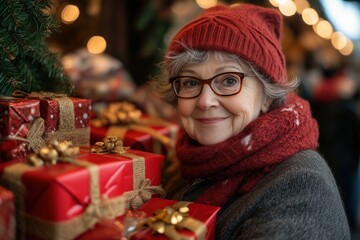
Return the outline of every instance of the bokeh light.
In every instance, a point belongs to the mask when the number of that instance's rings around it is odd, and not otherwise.
[[[206,9],[214,6],[217,5],[217,0],[196,0],[196,2],[199,6],[200,7],[204,9]]]
[[[305,23],[309,25],[313,25],[317,23],[319,19],[318,13],[312,8],[307,8],[303,10],[302,14],[302,18]]]
[[[72,5],[70,4],[65,6],[61,13],[61,19],[64,24],[71,24],[77,20],[80,14],[80,12],[79,8],[75,5]]]
[[[346,56],[350,55],[353,51],[354,47],[352,41],[348,39],[344,48],[340,49],[339,48],[339,52],[343,55]]]
[[[285,2],[280,4],[279,7],[280,12],[285,16],[291,16],[295,14],[296,12],[296,6],[293,1],[287,1]]]
[[[347,42],[347,38],[340,32],[334,32],[331,37],[331,42],[334,48],[338,49],[338,50],[343,48],[345,47]]]
[[[106,48],[107,44],[106,45],[106,40],[101,36],[94,36],[90,38],[87,44],[87,48],[90,53],[95,54],[99,54],[104,52]]]
[[[315,32],[321,37],[325,39],[330,39],[333,32],[333,28],[331,24],[327,21],[323,19],[320,19],[317,24],[313,25],[314,29]]]

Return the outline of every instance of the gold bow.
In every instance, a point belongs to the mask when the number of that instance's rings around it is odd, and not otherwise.
[[[103,140],[103,142],[96,142],[94,148],[91,149],[91,152],[94,153],[114,153],[123,154],[127,152],[125,151],[131,147],[127,147],[123,146],[123,141],[117,137],[115,136],[106,136]]]
[[[53,165],[57,164],[57,162],[72,162],[75,160],[75,156],[79,153],[79,147],[74,147],[71,141],[64,141],[60,142],[56,140],[52,140],[48,142],[47,146],[45,146],[41,148],[35,153],[28,155],[27,159],[28,163],[29,163],[34,166]]]
[[[177,229],[188,229],[196,234],[196,239],[201,240],[205,239],[207,229],[205,224],[200,221],[190,217],[189,214],[189,209],[186,202],[180,202],[171,206],[166,206],[165,208],[157,210],[153,213],[153,216],[148,218],[142,225],[151,229],[156,233],[166,235],[169,239],[180,240],[187,240],[194,239],[190,236],[184,235],[177,231]]]
[[[144,224],[151,228],[156,232],[160,234],[164,234],[166,225],[176,225],[181,222],[184,218],[188,216],[189,208],[186,206],[175,208],[171,206],[166,206],[165,208],[157,210],[154,212],[153,216],[148,219]]]
[[[106,109],[105,109],[100,113],[99,118],[94,120],[93,122],[94,126],[99,127],[111,125],[122,124],[126,124],[135,123],[139,121],[142,115],[141,110],[137,109],[135,105],[129,102],[116,102],[109,104]]]

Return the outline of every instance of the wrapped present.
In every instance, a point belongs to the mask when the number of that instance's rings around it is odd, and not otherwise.
[[[65,94],[54,93],[50,92],[33,92],[29,94],[26,93],[16,92],[14,96],[24,97],[28,99],[36,99],[40,101],[40,116],[44,121],[45,129],[43,135],[43,139],[47,141],[52,139],[56,139],[60,141],[66,140],[71,141],[78,146],[86,146],[90,145],[90,129],[89,125],[91,110],[91,100],[82,98],[69,97]]]
[[[91,143],[94,144],[108,135],[116,136],[122,139],[125,145],[132,147],[130,148],[154,153],[167,155],[173,149],[177,134],[179,130],[179,126],[177,124],[155,117],[144,114],[131,103],[129,102],[115,102],[110,104],[99,114],[98,118],[91,120],[90,124],[91,130]]]
[[[171,198],[176,195],[179,190],[184,186],[185,182],[181,177],[178,169],[179,163],[176,157],[174,146],[176,141],[177,135],[180,129],[178,124],[156,117],[147,115],[142,112],[133,104],[127,101],[114,102],[107,105],[102,108],[96,109],[96,117],[90,121],[91,135],[91,143],[94,144],[105,136],[109,135],[113,135],[122,139],[125,145],[130,146],[134,149],[165,155],[163,178],[163,185],[168,197]]]
[[[129,150],[122,146],[119,141],[107,142],[97,148],[83,147],[79,149],[73,146],[66,141],[62,142],[52,141],[48,146],[41,148],[37,154],[28,155],[28,163],[17,161],[11,161],[0,165],[0,182],[14,192],[18,203],[17,214],[18,230],[19,234],[27,239],[73,239],[78,235],[91,228],[101,219],[111,219],[124,213],[125,209],[137,208],[154,195],[164,194],[160,186],[161,176],[161,170],[164,156],[135,150]],[[115,149],[107,148],[109,144]]]
[[[151,240],[156,239],[170,239],[177,240],[179,239],[194,240],[214,239],[215,229],[216,215],[220,207],[201,204],[188,202],[181,202],[158,198],[152,198],[140,208],[134,211],[128,211],[123,215],[109,221],[103,221],[96,224],[94,228],[82,234],[77,240],[89,240],[102,239],[101,236],[105,239],[128,239],[132,240],[143,239],[147,239]]]
[[[0,161],[10,160],[23,157],[25,156],[29,149],[38,149],[42,143],[41,138],[41,131],[39,131],[39,124],[41,124],[39,102],[38,100],[24,99],[20,99],[8,97],[2,97],[0,100]]]
[[[0,187],[0,235],[2,240],[10,240],[15,239],[15,214],[14,197],[13,193],[7,189],[1,186]]]
[[[128,237],[129,235],[131,240],[142,239],[175,239],[173,240],[182,239],[194,240],[209,239],[214,239],[216,216],[221,207],[188,202],[178,202],[173,200],[169,200],[157,198],[153,198],[137,210],[148,214],[148,218],[138,224],[139,220],[134,222],[137,223],[135,230],[131,223],[134,217],[130,216],[130,224],[125,224],[128,222],[126,216],[124,222],[124,235]]]
[[[84,98],[91,98],[93,102],[104,101],[115,101],[119,99],[127,99],[133,95],[136,89],[136,85],[130,74],[121,62],[117,59],[107,54],[91,54],[85,49],[81,49],[63,56],[62,61],[62,66],[63,64],[65,74],[67,74],[74,84],[74,91],[77,96]]]

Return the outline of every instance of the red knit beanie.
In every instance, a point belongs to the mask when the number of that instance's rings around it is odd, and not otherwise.
[[[277,10],[249,4],[240,4],[232,6],[220,5],[207,9],[197,18],[182,28],[173,39],[168,50],[168,57],[185,51],[184,46],[193,49],[204,50],[223,51],[234,54],[251,63],[262,73],[269,78],[275,83],[283,83],[287,82],[285,57],[281,49],[281,43],[280,39],[282,28],[282,16]]]

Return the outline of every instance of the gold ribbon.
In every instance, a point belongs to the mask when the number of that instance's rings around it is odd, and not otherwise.
[[[99,114],[99,118],[94,120],[93,122],[94,126],[99,127],[120,124],[118,125],[134,123],[139,121],[142,115],[141,110],[137,109],[135,105],[129,102],[123,101],[125,102],[115,102],[111,103]]]
[[[19,230],[19,239],[25,239],[25,233],[28,232],[46,239],[56,240],[73,239],[82,233],[94,226],[100,218],[108,218],[112,219],[125,213],[125,208],[131,208],[137,198],[137,194],[141,194],[141,198],[145,201],[149,195],[145,192],[150,192],[156,194],[161,194],[161,186],[148,186],[150,181],[144,178],[144,157],[128,153],[122,155],[133,159],[133,178],[134,190],[126,192],[121,196],[109,199],[105,198],[101,198],[99,183],[99,170],[97,165],[86,161],[64,159],[74,165],[84,167],[89,171],[90,179],[90,203],[86,208],[82,214],[69,220],[58,222],[49,222],[29,215],[25,213],[25,206],[24,202],[25,188],[21,180],[23,173],[34,170],[37,168],[24,163],[13,164],[5,168],[4,173],[1,179],[1,183],[5,185],[15,193],[17,205],[16,211]],[[143,176],[142,179],[138,179],[138,176]],[[47,153],[45,158],[50,157]],[[71,155],[71,150],[69,154]]]
[[[13,164],[5,168],[1,180],[1,184],[9,189],[14,193],[15,199],[15,206],[16,212],[15,210],[16,220],[16,228],[21,231],[17,231],[17,239],[25,239],[25,234],[26,224],[23,211],[25,208],[25,203],[24,198],[26,191],[21,179],[23,174],[23,173],[35,170],[36,169],[24,163],[20,163],[16,164]]]
[[[75,161],[75,157],[79,152],[79,147],[74,147],[71,141],[64,141],[60,142],[56,140],[50,140],[47,145],[39,149],[38,152],[27,155],[27,159],[28,163],[34,166],[53,165],[57,164],[57,162],[68,162],[70,163]]]
[[[123,139],[128,129],[144,132],[149,134],[156,140],[153,143],[153,150],[152,152],[160,154],[162,153],[162,145],[167,146],[171,149],[173,146],[176,139],[177,127],[176,125],[163,120],[158,118],[142,119],[142,115],[141,110],[137,109],[135,105],[126,101],[121,102],[117,102],[111,103],[100,113],[98,118],[91,121],[93,126],[98,127],[103,127],[110,126],[107,132],[107,135],[112,135],[117,136]],[[170,138],[165,136],[161,134],[155,130],[148,127],[149,126],[157,124],[166,126],[170,128]]]
[[[124,147],[123,142],[116,137],[112,136],[108,136],[104,138],[103,142],[97,142],[94,148],[91,149],[91,152],[100,154],[107,153],[114,153],[126,157],[133,159],[133,191],[126,193],[126,209],[137,209],[150,199],[153,194],[157,194],[162,197],[165,197],[165,192],[161,186],[150,186],[150,179],[145,179],[145,159],[134,154],[125,151],[130,147]]]
[[[36,99],[43,99],[54,100],[58,102],[59,106],[59,127],[57,131],[48,132],[44,132],[42,137],[46,141],[53,139],[56,139],[60,141],[67,140],[71,140],[74,144],[78,146],[89,145],[90,141],[90,127],[79,128],[75,128],[75,119],[74,106],[72,101],[66,94],[60,93],[48,92],[44,91],[27,93],[19,90],[15,90],[12,95],[15,97],[18,97]],[[35,149],[40,147],[36,146]]]
[[[16,98],[17,97],[10,96],[0,95],[0,99],[9,100],[15,100]]]
[[[45,128],[44,119],[38,117],[30,124],[29,131],[26,138],[28,143],[28,147],[34,151],[38,151],[41,147],[45,145],[45,141],[42,137],[43,133],[45,132]]]
[[[152,229],[155,233],[162,234],[166,235],[169,239],[178,240],[190,240],[194,238],[182,234],[177,230],[187,229],[193,232],[196,236],[196,240],[204,240],[206,236],[207,229],[206,225],[202,222],[189,216],[189,209],[187,206],[190,202],[179,202],[171,206],[168,206],[162,209],[155,211],[152,216],[147,219],[142,225],[145,227]]]
[[[50,99],[63,97],[67,97],[67,95],[62,93],[46,92],[47,91],[33,92],[29,93],[24,91],[19,90],[15,90],[12,94],[13,97],[21,98],[25,98],[25,97],[29,98],[42,99]]]
[[[153,145],[153,152],[156,153],[161,154],[162,152],[162,146],[166,146],[170,148],[171,150],[174,146],[176,137],[175,134],[170,134],[170,138],[166,136],[165,136],[156,130],[150,127],[149,128],[149,123],[145,120],[143,121],[139,121],[138,124],[131,124],[124,126],[110,126],[108,130],[107,131],[107,135],[110,135],[119,137],[120,139],[124,139],[127,131],[132,130],[146,133],[147,134],[154,138]]]
[[[142,206],[145,203],[150,200],[153,194],[157,194],[161,197],[165,197],[165,192],[162,188],[161,186],[151,186],[150,183],[150,179],[142,179],[140,182],[140,186],[136,189],[128,194],[127,197],[128,201],[127,202],[127,209],[131,209],[135,210]]]
[[[125,151],[131,147],[127,147],[123,146],[123,141],[119,139],[115,136],[106,136],[103,140],[103,142],[96,142],[95,146],[91,150],[92,153],[115,153],[122,154],[127,152]]]
[[[44,133],[44,139],[47,140],[52,139],[56,139],[60,141],[67,140],[71,140],[75,145],[80,146],[85,145],[89,145],[90,141],[90,127],[79,128],[75,128],[75,117],[74,106],[73,101],[64,94],[51,93],[47,92],[42,92],[38,93],[34,92],[29,95],[33,98],[45,99],[49,99],[56,100],[59,105],[59,126],[57,131],[49,132]]]
[[[16,140],[20,141],[27,142],[27,148],[36,151],[42,147],[43,145],[44,147],[45,142],[42,138],[42,134],[44,133],[45,129],[44,125],[44,120],[41,118],[37,118],[31,122],[29,126],[29,131],[26,137],[26,138],[19,137],[15,136],[10,136],[0,139],[0,141],[5,140]],[[12,100],[17,99],[16,97],[21,96],[27,96],[28,94],[22,91],[18,90],[17,90],[13,92],[13,96],[9,97],[10,96],[0,96],[1,100],[2,99]]]
[[[44,121],[42,118],[38,117],[34,121],[30,123],[29,128],[28,134],[27,134],[26,138],[14,136],[10,136],[6,137],[0,139],[0,141],[7,140],[13,140],[22,141],[27,143],[27,148],[32,150],[34,151],[38,151],[41,147],[45,145],[45,142],[42,136],[45,130]]]

